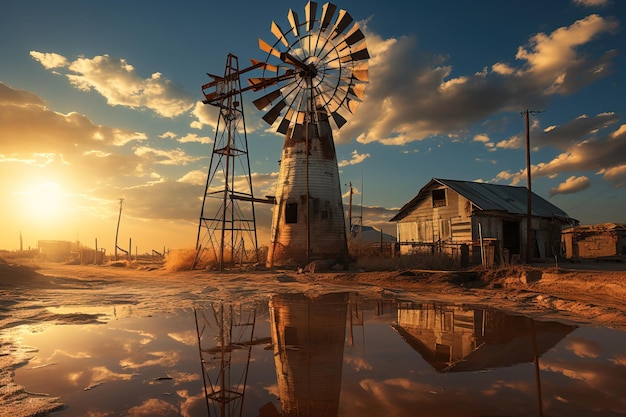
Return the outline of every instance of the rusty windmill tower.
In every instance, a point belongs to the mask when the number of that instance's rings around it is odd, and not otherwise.
[[[342,127],[364,97],[365,86],[368,81],[368,53],[364,35],[349,13],[330,3],[324,4],[320,11],[316,2],[310,1],[305,5],[305,14],[303,22],[295,11],[289,10],[287,17],[290,26],[285,31],[273,21],[270,29],[276,40],[271,44],[259,38],[259,48],[268,55],[259,65],[263,70],[263,77],[248,79],[255,91],[263,91],[264,95],[254,101],[256,108],[266,111],[263,119],[285,137],[275,198],[270,243],[267,262],[268,266],[307,262],[319,259],[347,260],[348,252],[340,180],[332,131]]]
[[[211,257],[217,261],[221,270],[225,263],[234,264],[238,262],[258,260],[255,207],[248,153],[248,147],[242,96],[240,74],[255,68],[254,66],[240,72],[237,57],[229,53],[223,76],[208,74],[213,80],[201,87],[205,96],[204,104],[209,104],[218,108],[218,120],[213,148],[198,225],[195,266],[201,254],[208,251]]]

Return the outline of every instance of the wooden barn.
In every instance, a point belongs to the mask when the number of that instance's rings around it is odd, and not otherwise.
[[[460,257],[466,253],[469,262],[476,263],[497,261],[507,263],[525,259],[527,228],[527,187],[508,186],[476,182],[432,178],[414,198],[404,205],[389,222],[397,222],[397,241],[402,255],[425,250],[446,252]],[[561,231],[564,227],[576,225],[577,221],[571,218],[562,210],[536,194],[532,193],[531,206],[531,258],[550,258],[561,252]]]
[[[619,260],[626,259],[626,224],[610,223],[602,223],[604,224],[586,225],[582,225],[573,227],[563,230],[563,239],[565,250],[565,254],[568,259],[610,259]]]

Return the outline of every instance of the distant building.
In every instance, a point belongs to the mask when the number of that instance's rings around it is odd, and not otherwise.
[[[397,223],[397,241],[400,247],[400,252],[404,254],[424,250],[448,252],[456,256],[464,246],[469,249],[469,257],[473,263],[480,263],[484,254],[485,244],[481,250],[480,242],[486,243],[490,259],[497,259],[507,263],[512,260],[525,259],[527,228],[527,188],[521,187],[434,178],[424,186],[414,198],[404,205],[390,221]],[[531,206],[531,258],[553,257],[561,252],[561,228],[579,224],[562,210],[536,194],[532,193]]]
[[[569,228],[563,230],[563,241],[565,249],[565,254],[568,259],[594,259],[610,257],[617,257],[626,256],[626,224],[622,223],[602,223],[604,224],[586,225],[582,225]]]
[[[48,240],[39,240],[38,242],[39,254],[40,258],[47,261],[54,262],[65,262],[71,259],[72,242],[68,241]]]
[[[395,242],[396,240],[395,236],[386,233],[382,230],[373,226],[369,226],[365,225],[361,226],[357,224],[352,226],[352,229],[349,234],[349,240],[360,242],[366,244],[376,244],[381,242],[386,243],[391,242]]]

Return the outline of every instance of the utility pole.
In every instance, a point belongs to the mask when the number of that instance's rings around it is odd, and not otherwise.
[[[123,203],[124,199],[120,197],[119,201],[120,205],[118,218],[116,231],[115,242],[115,260],[117,260],[118,259],[117,255],[118,245],[118,239],[119,229],[121,217]]]
[[[350,180],[349,185],[349,205],[348,209],[349,227],[348,232],[351,238],[352,236],[352,200],[353,192],[352,183]]]
[[[526,160],[527,182],[527,204],[526,227],[526,254],[525,259],[526,263],[531,263],[531,241],[532,237],[531,230],[532,208],[532,199],[531,176],[530,144],[530,139],[529,118],[531,114],[538,114],[542,111],[528,110],[528,109],[522,112],[525,118],[526,142]]]

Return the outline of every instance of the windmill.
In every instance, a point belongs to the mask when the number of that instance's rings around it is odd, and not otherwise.
[[[325,3],[318,12],[318,3],[310,1],[306,4],[304,21],[300,21],[298,14],[290,9],[287,15],[288,29],[284,30],[274,21],[271,25],[271,32],[276,40],[271,44],[259,38],[259,48],[267,54],[263,61],[252,60],[253,65],[263,69],[262,77],[248,79],[253,90],[264,92],[254,103],[257,109],[265,111],[263,119],[285,137],[276,191],[267,264],[271,266],[307,262],[320,259],[346,261],[348,256],[345,223],[338,168],[332,130],[341,128],[363,99],[368,77],[367,61],[369,57],[364,35],[349,13],[330,3]]]

